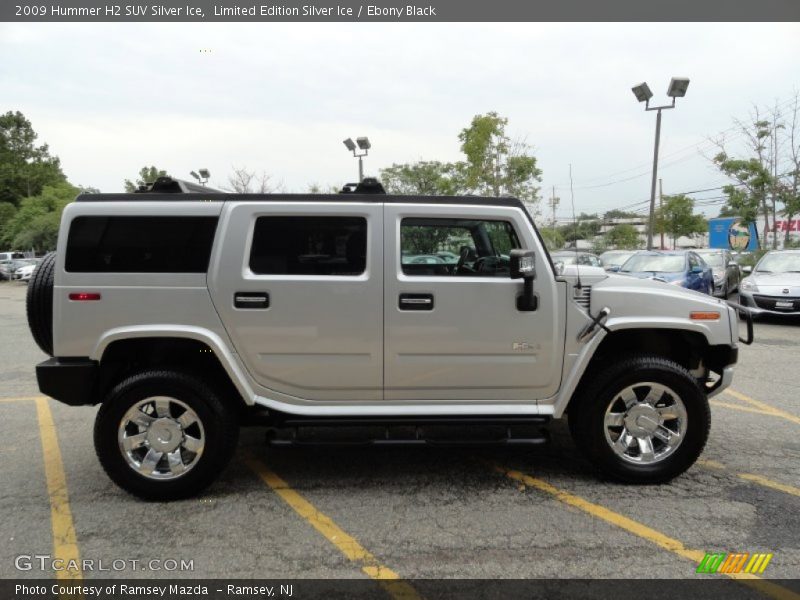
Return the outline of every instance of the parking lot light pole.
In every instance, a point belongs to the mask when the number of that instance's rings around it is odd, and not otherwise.
[[[355,143],[350,137],[343,141],[344,145],[352,152],[353,156],[358,158],[359,172],[359,176],[358,180],[359,182],[363,181],[363,157],[368,155],[368,152],[371,147],[371,143],[367,137],[358,137]],[[364,152],[357,153],[357,148]]]
[[[653,250],[654,219],[659,146],[660,142],[661,118],[661,110],[670,109],[675,107],[677,97],[684,97],[689,84],[689,78],[672,77],[666,94],[672,98],[672,104],[650,107],[649,102],[653,95],[648,85],[644,82],[633,87],[632,91],[639,102],[645,102],[645,111],[657,111],[651,189],[648,232],[647,241],[647,250]]]

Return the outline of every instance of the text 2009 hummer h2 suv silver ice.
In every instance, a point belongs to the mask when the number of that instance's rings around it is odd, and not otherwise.
[[[738,321],[736,312],[720,300],[658,282],[599,272],[558,275],[529,214],[518,200],[509,198],[390,196],[374,180],[341,195],[239,195],[187,190],[184,183],[163,179],[145,193],[81,195],[64,210],[57,250],[38,267],[29,289],[28,312],[33,337],[52,358],[36,366],[40,391],[70,405],[101,404],[94,429],[97,454],[108,475],[123,488],[145,498],[170,499],[194,494],[209,484],[234,453],[239,425],[258,419],[274,426],[417,425],[417,434],[432,425],[477,424],[508,429],[567,416],[574,442],[600,470],[617,479],[632,482],[663,482],[681,473],[694,463],[706,441],[711,420],[707,398],[729,385],[737,357]],[[425,442],[414,434],[403,442]]]

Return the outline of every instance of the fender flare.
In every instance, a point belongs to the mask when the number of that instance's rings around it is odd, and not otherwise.
[[[91,359],[100,362],[107,348],[114,342],[131,339],[144,338],[179,338],[196,340],[207,345],[220,363],[246,404],[252,406],[255,402],[255,394],[247,379],[246,373],[237,356],[229,350],[227,345],[220,335],[210,330],[191,326],[142,325],[115,328],[105,332],[94,347],[90,356]]]

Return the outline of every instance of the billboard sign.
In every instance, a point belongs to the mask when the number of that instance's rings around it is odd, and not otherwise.
[[[709,246],[712,248],[733,250],[734,251],[753,251],[758,249],[758,236],[755,224],[751,223],[748,225],[743,224],[740,218],[736,217],[723,217],[709,220]]]

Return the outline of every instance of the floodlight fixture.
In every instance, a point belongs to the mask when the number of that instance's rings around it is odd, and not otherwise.
[[[351,138],[347,138],[343,142],[347,149],[352,152],[354,157],[358,158],[359,164],[358,163],[359,171],[359,182],[363,181],[363,157],[368,155],[371,144],[368,138],[364,136],[357,138],[355,144]],[[361,149],[360,153],[356,150]]]
[[[192,177],[198,180],[200,179],[200,176],[195,171],[191,171],[190,173]]]
[[[199,170],[200,177],[206,179],[207,181],[210,177],[210,173],[209,170],[204,168]]]
[[[639,102],[645,102],[652,98],[653,94],[645,81],[632,87],[633,92]]]
[[[673,77],[670,82],[667,93],[668,96],[673,98],[684,97],[685,95],[690,81],[689,78],[677,77]]]

